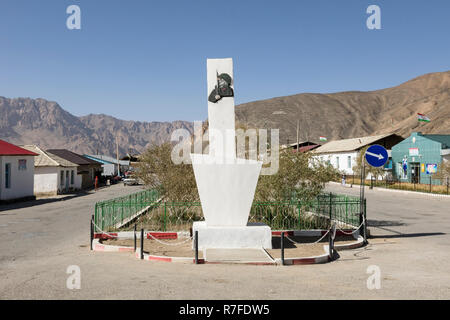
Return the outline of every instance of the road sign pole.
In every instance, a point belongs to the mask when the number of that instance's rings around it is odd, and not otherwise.
[[[367,149],[362,156],[361,175],[360,201],[360,222],[361,226],[360,231],[362,230],[364,238],[364,243],[367,244],[367,225],[366,210],[364,190],[365,184],[365,164],[366,160],[370,166],[377,168],[381,167],[385,165],[389,158],[388,152],[383,146],[379,145],[371,145]],[[373,187],[373,180],[371,176],[371,190]]]
[[[365,187],[365,153],[362,157],[361,171],[360,188],[360,224],[363,224],[360,228],[360,234],[362,230],[364,239],[364,243],[367,243],[366,232],[365,233],[366,227],[365,229],[366,222],[364,214],[364,199],[365,193],[364,195]]]

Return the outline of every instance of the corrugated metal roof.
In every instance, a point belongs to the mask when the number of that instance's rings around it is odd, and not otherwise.
[[[85,165],[94,164],[101,165],[102,163],[96,161],[80,155],[68,150],[64,149],[49,149],[51,150],[46,150],[46,152],[57,156],[78,165]]]
[[[111,164],[115,165],[116,164],[112,162],[107,160],[101,159],[88,155],[84,154],[86,155],[83,155],[83,156],[88,158],[102,163],[103,164]]]
[[[37,156],[39,155],[35,153],[28,150],[12,144],[2,140],[0,140],[0,155],[4,155],[15,156],[13,155],[22,156],[29,156],[29,155],[33,156]]]
[[[25,149],[33,152],[39,155],[35,158],[34,164],[35,166],[36,167],[53,166],[70,167],[74,167],[78,166],[78,165],[69,161],[52,154],[46,152],[35,145],[24,145],[26,146],[21,146]]]
[[[314,153],[328,153],[343,152],[356,151],[366,146],[374,143],[380,140],[389,136],[394,135],[391,133],[387,134],[355,138],[331,141],[312,151]]]
[[[94,160],[100,161],[100,160],[105,161],[109,162],[107,163],[117,164],[117,159],[110,156],[104,155],[87,155],[85,154],[84,156]],[[128,166],[130,163],[130,161],[126,160],[119,160],[119,164],[124,166]]]

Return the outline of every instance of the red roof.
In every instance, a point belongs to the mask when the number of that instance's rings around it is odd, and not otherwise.
[[[0,140],[0,156],[3,155],[9,155],[13,156],[17,155],[18,156],[30,156],[28,155],[34,156],[38,156],[38,154],[32,152],[2,140]]]

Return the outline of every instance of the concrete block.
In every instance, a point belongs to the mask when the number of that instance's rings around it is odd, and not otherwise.
[[[193,232],[198,231],[199,251],[208,248],[222,248],[226,249],[239,248],[257,248],[272,249],[272,235],[270,227],[261,223],[249,223],[245,226],[232,227],[226,226],[208,226],[204,220],[199,222],[194,222],[193,227]]]

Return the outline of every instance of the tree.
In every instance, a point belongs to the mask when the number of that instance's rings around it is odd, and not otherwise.
[[[383,176],[385,172],[383,168],[384,167],[378,167],[380,168],[373,167],[368,164],[366,159],[364,157],[365,167],[365,171],[366,177],[363,178],[365,179],[369,173],[372,177],[373,175],[377,180],[379,176]],[[367,150],[370,146],[366,146],[360,150],[357,157],[356,162],[352,169],[353,169],[354,175],[361,176],[362,166],[362,158]]]
[[[136,175],[143,180],[146,185],[151,188],[157,189],[160,193],[167,201],[186,202],[199,200],[198,192],[193,170],[191,164],[174,164],[171,159],[172,143],[163,143],[165,144],[151,146],[142,156],[136,170]]]
[[[324,188],[326,182],[339,178],[339,172],[329,164],[320,161],[313,157],[311,153],[294,152],[290,149],[280,150],[279,169],[277,173],[273,175],[260,175],[255,194],[255,200],[263,202],[270,201],[289,201],[294,197],[299,200],[310,200],[316,197]]]
[[[278,173],[271,175],[260,175],[255,194],[255,201],[289,201],[294,197],[300,200],[310,200],[317,196],[323,190],[326,182],[339,178],[339,172],[330,165],[317,160],[309,153],[294,152],[290,149],[280,150],[279,167]],[[149,187],[158,189],[167,201],[198,201],[199,197],[192,165],[188,164],[174,164],[171,159],[172,144],[166,143],[159,146],[153,145],[142,155],[140,163],[137,167],[136,175]]]
[[[443,180],[449,178],[450,178],[450,161],[445,161],[443,160],[438,166],[437,172],[433,175],[435,179],[439,179]]]

